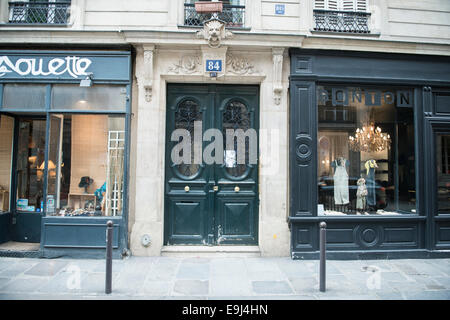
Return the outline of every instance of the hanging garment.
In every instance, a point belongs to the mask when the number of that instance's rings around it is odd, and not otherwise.
[[[346,170],[346,166],[347,160],[342,158],[334,160],[335,171],[334,176],[334,197],[336,205],[344,205],[349,203],[348,175]]]
[[[375,160],[367,160],[365,164],[367,177],[366,178],[366,185],[368,193],[367,198],[367,202],[368,206],[373,207],[377,206],[376,205],[376,200],[375,179],[375,168],[377,168],[378,167]]]
[[[368,193],[364,178],[360,178],[357,182],[358,188],[357,187],[356,197],[357,195],[356,209],[361,210],[365,210],[366,206],[366,198]]]

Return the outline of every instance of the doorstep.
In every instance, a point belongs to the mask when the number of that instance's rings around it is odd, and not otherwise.
[[[182,257],[260,257],[261,254],[259,246],[199,246],[175,245],[173,246],[163,246],[161,250],[161,256]]]

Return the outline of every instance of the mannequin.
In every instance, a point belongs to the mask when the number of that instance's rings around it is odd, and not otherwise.
[[[376,162],[376,160],[372,159],[367,161],[366,161],[365,165],[366,171],[366,175],[367,197],[367,205],[369,206],[369,210],[373,211],[376,210],[376,200],[375,179],[375,171],[378,166]]]
[[[361,177],[361,178],[357,180],[357,186],[358,186],[356,194],[357,197],[356,208],[360,213],[366,209],[366,198],[368,193],[365,181],[365,179]]]
[[[346,169],[349,165],[349,161],[341,156],[333,161],[331,165],[335,170],[333,178],[334,178],[334,197],[336,205],[345,205],[349,204],[348,174]]]

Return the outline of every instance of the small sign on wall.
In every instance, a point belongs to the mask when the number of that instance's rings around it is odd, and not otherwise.
[[[275,14],[280,15],[284,15],[285,13],[285,5],[283,4],[275,4]]]
[[[206,71],[209,72],[222,72],[222,60],[206,60]]]

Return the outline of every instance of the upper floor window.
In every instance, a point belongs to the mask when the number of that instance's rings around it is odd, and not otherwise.
[[[368,33],[370,32],[368,24],[370,15],[368,11],[368,0],[315,0],[314,7],[314,19],[315,23],[314,30],[318,31],[339,32],[362,33]]]
[[[218,18],[226,22],[226,27],[233,27],[240,28],[244,27],[245,23],[244,19],[245,17],[245,0],[223,0],[223,11],[217,14]],[[184,9],[184,26],[203,26],[204,22],[212,18],[214,14],[208,13],[198,13],[195,8],[195,0],[185,0]],[[212,1],[210,0],[202,0],[205,1]]]
[[[70,13],[70,8],[71,0],[29,0],[27,1],[9,1],[9,23],[20,24],[68,24]]]

